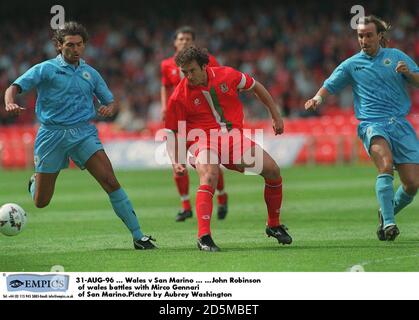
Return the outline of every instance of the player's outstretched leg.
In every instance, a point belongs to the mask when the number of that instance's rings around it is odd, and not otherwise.
[[[157,247],[150,241],[156,241],[150,236],[146,236],[142,233],[136,214],[128,197],[123,188],[122,189],[114,174],[112,166],[106,154],[102,149],[90,157],[85,165],[87,169],[94,177],[108,194],[111,203],[114,210],[117,215],[123,222],[130,231],[132,235],[135,249],[143,250],[148,249],[154,249]]]
[[[268,219],[266,229],[266,233],[269,237],[273,237],[277,239],[279,244],[292,244],[292,238],[288,232],[288,229],[285,225],[281,224],[280,217],[282,202],[282,178],[280,174],[280,170],[277,164],[267,152],[263,150],[263,169],[261,174],[265,180],[265,184],[264,197],[268,213]],[[257,145],[255,148],[259,148]]]
[[[58,176],[59,172],[55,173],[34,173],[30,178],[28,184],[28,190],[37,208],[43,208],[47,206],[50,202],[53,196],[55,187],[55,183]]]
[[[123,189],[120,188],[115,191],[109,193],[109,198],[113,207],[114,211],[117,215],[123,222],[130,231],[133,238],[134,248],[139,250],[152,249],[156,248],[154,244],[150,241],[156,241],[150,236],[146,236],[142,233],[136,214],[130,201],[127,195]]]
[[[221,220],[225,219],[228,212],[228,196],[226,192],[224,190],[225,186],[224,185],[224,175],[222,170],[220,167],[217,185],[217,193],[218,191],[217,200],[218,207],[217,210],[217,216],[219,220]]]
[[[174,173],[174,180],[179,194],[181,199],[182,204],[182,208],[178,213],[176,217],[176,221],[178,222],[182,222],[189,218],[193,216],[191,205],[189,197],[189,175],[187,171],[186,170],[185,174],[181,175]]]
[[[268,220],[266,229],[266,233],[269,237],[273,237],[277,239],[280,244],[291,244],[292,240],[291,236],[287,233],[288,228],[284,225],[280,223],[280,211],[282,203],[282,179],[281,177],[278,179],[270,180],[265,178],[265,187],[264,196],[268,211]]]
[[[197,245],[200,250],[213,252],[220,251],[220,249],[214,242],[211,236],[211,219],[213,207],[213,198],[217,181],[218,181],[219,167],[214,161],[218,158],[213,152],[207,150],[203,150],[198,154],[196,168],[199,178],[200,185],[197,191],[196,200],[196,211],[198,223],[198,240]]]

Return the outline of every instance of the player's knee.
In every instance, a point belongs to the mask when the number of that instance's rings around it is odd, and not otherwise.
[[[214,172],[210,171],[203,174],[200,179],[202,185],[203,184],[213,186],[214,186],[217,184],[218,178],[218,172]]]
[[[265,170],[263,170],[262,176],[267,179],[272,180],[279,180],[281,177],[280,168],[275,164],[265,168]]]
[[[385,155],[384,156],[378,151],[373,148],[372,146],[370,151],[372,159],[374,159],[375,164],[380,174],[393,174],[393,165],[394,167],[393,161],[391,156]]]
[[[265,177],[271,180],[279,180],[281,177],[279,169],[277,170],[273,170],[267,175],[269,176]]]
[[[118,190],[120,187],[120,185],[118,181],[115,176],[116,175],[110,174],[105,177],[104,178],[102,182],[106,190],[106,191],[111,192]]]
[[[188,174],[188,172],[186,168],[185,167],[185,171],[183,173],[175,172],[174,171],[174,176],[177,177],[187,176]]]
[[[204,184],[212,186],[216,184],[217,183],[217,179],[215,175],[205,175],[202,180],[203,180]]]
[[[393,174],[393,162],[389,159],[384,159],[384,160],[381,165],[380,165],[378,169],[380,174]]]

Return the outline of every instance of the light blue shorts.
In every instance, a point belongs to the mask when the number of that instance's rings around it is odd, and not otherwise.
[[[56,126],[47,126],[43,125],[39,128],[35,142],[34,154],[35,172],[42,173],[56,173],[69,166],[69,158],[71,158],[80,169],[85,169],[84,165],[91,156],[98,151],[104,149],[102,144],[98,137],[98,132],[95,126],[89,123],[83,123],[78,125],[70,127]]]
[[[378,136],[383,137],[388,143],[392,152],[394,164],[419,164],[419,141],[415,131],[409,122],[404,118],[391,118],[380,121],[362,121],[358,127],[358,135],[363,142],[365,148],[369,154],[372,139]]]

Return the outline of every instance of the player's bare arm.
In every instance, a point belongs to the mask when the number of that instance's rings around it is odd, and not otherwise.
[[[21,92],[20,86],[12,85],[5,91],[5,108],[6,112],[11,113],[9,114],[19,115],[21,111],[25,110],[26,109],[22,107],[15,103],[15,99],[17,94]]]
[[[161,86],[161,107],[162,105],[161,112],[161,120],[164,121],[165,119],[167,109],[167,105],[168,95],[167,93],[168,91],[166,87],[167,86]]]
[[[111,117],[115,114],[117,110],[117,106],[113,102],[105,106],[103,106],[103,105],[98,108],[98,114],[104,117]]]
[[[275,103],[272,97],[266,88],[260,83],[256,81],[253,91],[256,96],[266,107],[270,113],[272,120],[273,128],[275,135],[282,134],[284,131],[284,126],[282,118],[280,114],[279,106]]]
[[[419,87],[419,73],[415,73],[410,71],[405,61],[399,61],[396,67],[396,72],[401,73],[408,79],[409,83],[416,87]]]
[[[330,95],[326,88],[323,87],[319,89],[319,90],[314,97],[305,102],[305,109],[308,110],[316,110],[318,106],[320,106],[326,98]]]
[[[167,151],[175,172],[177,174],[182,175],[186,173],[186,166],[179,157],[183,156],[179,154],[179,147],[178,149],[179,142],[179,138],[178,134],[172,131],[171,130],[168,134],[166,148],[167,146]],[[185,154],[185,158],[186,160],[186,156]]]

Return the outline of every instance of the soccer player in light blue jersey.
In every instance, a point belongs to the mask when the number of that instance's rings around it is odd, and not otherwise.
[[[378,175],[376,181],[376,193],[380,208],[379,213],[380,224],[376,234],[380,241],[393,241],[400,233],[395,221],[395,215],[414,200],[419,184],[419,143],[416,133],[406,118],[410,111],[411,103],[406,86],[408,84],[419,87],[419,69],[416,63],[408,56],[400,50],[387,47],[386,33],[389,28],[388,24],[372,15],[367,17],[358,25],[357,32],[361,51],[340,64],[334,71],[314,97],[305,103],[305,109],[316,109],[329,94],[336,94],[348,85],[352,86],[354,99],[355,115],[360,122],[358,128],[358,134],[378,170]],[[395,166],[399,174],[401,185],[395,193],[393,186],[393,170]]]
[[[93,68],[81,59],[88,37],[86,29],[80,24],[76,22],[67,22],[55,32],[53,40],[59,54],[56,58],[45,61],[32,67],[15,81],[5,92],[5,106],[7,112],[17,115],[25,109],[15,103],[16,94],[36,88],[38,95],[36,103],[36,115],[41,125],[36,138],[34,152],[35,172],[29,183],[29,190],[37,208],[44,208],[49,204],[54,192],[55,184],[60,171],[68,167],[70,158],[82,169],[86,168],[108,194],[114,211],[130,231],[133,237],[134,248],[139,250],[156,248],[150,236],[144,236],[140,228],[135,212],[127,195],[118,182],[109,159],[105,153],[96,128],[90,121],[96,116],[96,111],[94,105],[94,96],[102,104],[97,111],[101,116],[108,117],[113,115],[116,108],[112,94],[100,74]]]

